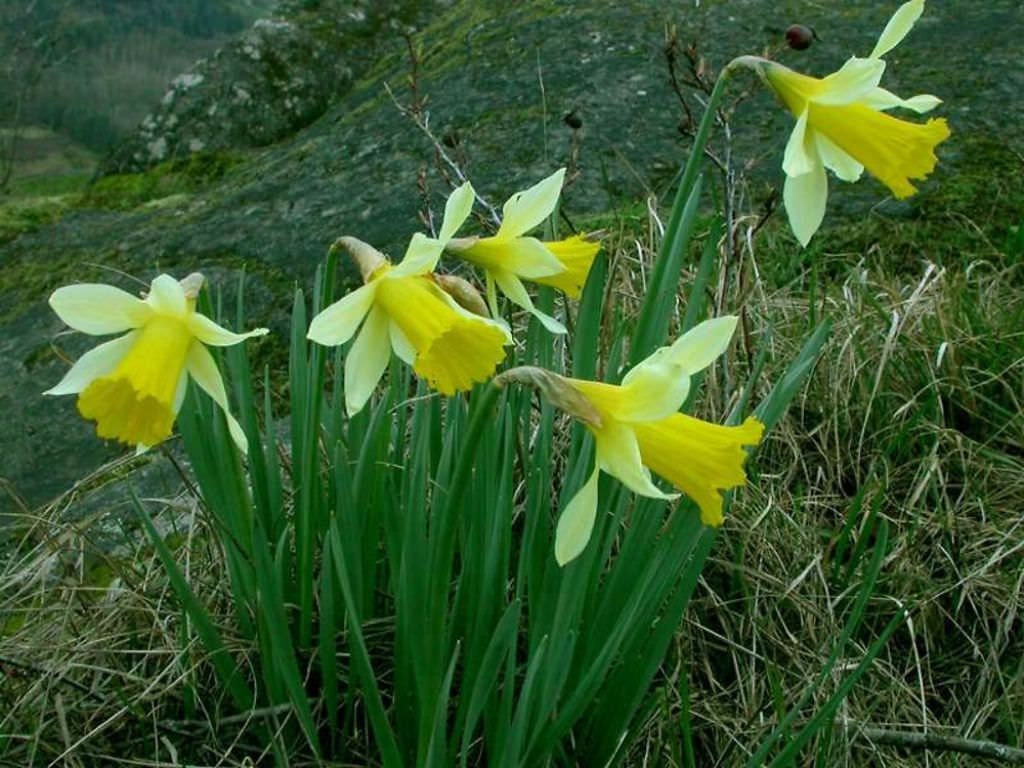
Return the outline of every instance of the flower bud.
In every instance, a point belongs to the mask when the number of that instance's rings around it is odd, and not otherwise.
[[[179,281],[186,299],[194,301],[197,299],[205,280],[204,276],[200,273],[194,272]]]

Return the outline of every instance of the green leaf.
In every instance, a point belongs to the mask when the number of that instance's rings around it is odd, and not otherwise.
[[[246,685],[244,675],[229,652],[209,615],[199,602],[179,569],[169,549],[132,490],[133,508],[138,516],[164,567],[176,596],[210,655],[210,660],[219,679],[239,711],[244,712],[252,709],[254,700],[252,690]]]

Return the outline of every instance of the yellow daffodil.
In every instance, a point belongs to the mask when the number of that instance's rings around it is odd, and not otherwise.
[[[935,147],[951,135],[945,119],[932,119],[921,125],[886,115],[884,111],[899,107],[923,114],[942,102],[933,95],[920,95],[905,100],[878,86],[886,66],[883,57],[907,35],[924,10],[924,0],[912,0],[903,4],[890,20],[868,58],[851,57],[839,70],[821,79],[799,74],[780,64],[755,57],[741,57],[736,63],[754,66],[797,121],[784,153],[783,168],[786,174],[784,202],[793,232],[805,247],[823,220],[827,198],[826,167],[843,181],[858,181],[864,169],[887,186],[896,198],[905,198],[917,192],[910,179],[923,179],[931,173],[937,162]]]
[[[596,440],[596,462],[592,473],[561,514],[556,531],[555,556],[562,566],[577,557],[588,543],[596,519],[599,470],[610,473],[637,494],[657,499],[674,499],[679,495],[662,491],[651,481],[651,470],[689,496],[700,508],[703,523],[714,527],[722,524],[722,490],[745,484],[745,447],[759,444],[764,426],[752,417],[739,426],[720,426],[677,412],[689,392],[691,375],[703,369],[725,351],[736,325],[736,317],[727,316],[701,323],[668,347],[661,348],[628,372],[620,385],[565,378],[541,369],[525,367],[508,370],[495,380],[500,385],[512,379],[538,386],[549,400],[585,424]]]
[[[505,202],[501,224],[496,234],[489,237],[474,237],[451,240],[446,246],[449,251],[486,271],[488,301],[492,314],[497,317],[496,286],[515,304],[529,311],[549,330],[556,333],[565,333],[566,329],[559,321],[536,308],[522,283],[523,279],[557,288],[572,298],[578,298],[600,246],[594,235],[579,235],[559,241],[544,242],[525,235],[550,216],[556,207],[565,175],[564,167],[527,190],[516,193]]]
[[[465,309],[440,286],[432,273],[444,247],[470,213],[476,195],[468,182],[450,195],[438,239],[414,234],[402,262],[393,266],[381,253],[352,237],[339,238],[338,244],[350,252],[360,267],[365,284],[322,311],[311,322],[307,338],[328,347],[348,341],[363,326],[345,360],[345,397],[348,414],[353,415],[364,407],[384,372],[392,350],[435,389],[448,396],[489,378],[505,355],[504,347],[511,339],[505,326]]]
[[[165,273],[153,280],[147,298],[140,299],[116,287],[100,284],[81,284],[58,288],[48,301],[61,320],[74,329],[94,336],[130,332],[96,347],[81,357],[58,384],[43,394],[55,395],[78,394],[77,408],[83,417],[97,422],[97,434],[102,438],[118,440],[142,451],[168,438],[183,401],[189,375],[224,411],[232,438],[244,453],[248,445],[241,427],[228,410],[225,387],[215,361],[205,345],[228,346],[268,332],[264,327],[240,335],[227,330],[195,310],[196,299],[204,278],[196,272],[180,282]]]

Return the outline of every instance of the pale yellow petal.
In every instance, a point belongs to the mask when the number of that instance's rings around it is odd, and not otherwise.
[[[788,176],[800,176],[811,172],[820,163],[815,146],[812,139],[808,134],[808,112],[804,111],[799,117],[786,145],[783,161],[783,169]]]
[[[791,228],[801,245],[807,246],[823,220],[827,201],[827,181],[824,166],[820,163],[808,173],[796,176],[787,176],[784,187],[784,202]]]
[[[573,497],[559,518],[556,529],[555,542],[555,558],[560,566],[564,566],[580,555],[590,540],[596,518],[598,498],[599,469],[596,465],[587,481]]]
[[[369,399],[388,365],[391,349],[389,335],[389,320],[387,314],[379,307],[375,306],[368,314],[363,327],[349,351],[345,361],[344,389],[347,414],[352,416],[359,412]]]
[[[514,303],[530,312],[550,333],[564,334],[568,331],[559,321],[536,308],[521,281],[515,275],[501,271],[492,272],[493,278],[503,293]]]
[[[187,393],[188,376],[187,363],[186,359],[186,368],[181,372],[174,395],[172,402],[171,409],[176,416],[180,411]]]
[[[924,8],[924,0],[911,0],[902,5],[890,19],[871,53],[869,58],[880,58],[901,42],[910,31],[923,12]]]
[[[394,322],[389,322],[389,331],[391,346],[396,355],[404,362],[410,366],[415,363],[416,354],[416,350],[412,343],[398,324]]]
[[[443,242],[420,233],[415,233],[411,239],[404,256],[401,262],[390,269],[385,279],[392,279],[427,274],[435,268],[445,247]]]
[[[345,343],[353,336],[373,304],[378,283],[372,282],[348,294],[326,308],[313,318],[306,337],[320,345],[333,346]]]
[[[187,300],[183,289],[179,281],[167,274],[161,274],[152,281],[149,293],[145,301],[157,313],[173,317],[184,318],[188,308]]]
[[[186,321],[189,331],[202,343],[213,346],[230,346],[241,342],[249,338],[262,336],[268,334],[268,328],[258,328],[240,334],[232,332],[216,323],[212,320],[201,314],[193,312],[189,314]]]
[[[632,425],[621,424],[613,420],[608,420],[598,429],[590,427],[596,438],[597,448],[597,460],[600,468],[612,475],[634,492],[643,496],[660,499],[675,499],[679,494],[666,494],[653,484],[648,470],[643,464],[637,439]]]
[[[611,416],[617,419],[628,422],[654,420],[663,418],[678,410],[689,392],[690,377],[686,370],[674,360],[669,347],[662,347],[635,366],[627,373],[622,382],[622,396]]]
[[[562,168],[529,189],[517,193],[507,200],[503,208],[503,219],[496,237],[503,239],[517,237],[533,229],[546,219],[555,210],[561,190],[566,170]]]
[[[878,110],[886,110],[896,108],[904,108],[920,114],[924,114],[931,111],[941,104],[942,100],[932,94],[921,94],[905,99],[883,88],[879,87],[871,91],[858,101],[862,104]]]
[[[864,59],[853,57],[845,62],[841,69],[823,78],[821,91],[814,97],[813,102],[818,104],[841,105],[858,101],[878,86],[886,66],[885,61],[878,59]]]
[[[221,409],[226,419],[231,437],[243,455],[248,453],[248,441],[239,423],[230,412],[224,383],[217,365],[209,351],[202,344],[193,342],[190,346],[186,360],[186,365],[188,373],[195,381],[214,401]],[[180,408],[180,400],[176,404]]]
[[[738,316],[724,315],[719,317],[706,320],[698,324],[680,337],[670,348],[672,360],[690,374],[695,373],[706,368],[726,351],[733,336],[738,322]]]
[[[50,306],[65,324],[74,329],[92,335],[103,335],[123,332],[141,326],[149,317],[153,311],[146,302],[118,288],[102,284],[77,284],[56,289],[49,299]]]
[[[665,418],[677,411],[689,393],[691,375],[707,367],[727,349],[738,319],[734,316],[722,316],[698,324],[669,347],[662,347],[635,366],[624,377],[615,397],[606,396],[607,388],[583,387],[588,391],[595,391],[599,406],[603,408],[617,420],[628,422],[652,421]]]
[[[439,234],[439,240],[444,243],[451,239],[469,216],[475,201],[475,192],[470,182],[467,181],[451,193],[447,199],[442,223]]]
[[[856,182],[863,173],[864,166],[837,146],[833,142],[820,132],[815,132],[814,137],[819,155],[826,168],[830,169],[842,180],[848,182]]]
[[[134,343],[139,333],[134,331],[116,339],[103,343],[86,352],[68,371],[58,384],[43,393],[49,395],[77,394],[84,390],[91,382],[100,377],[109,375]]]

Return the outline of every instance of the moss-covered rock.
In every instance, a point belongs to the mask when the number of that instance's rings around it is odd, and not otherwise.
[[[199,60],[190,70],[174,78],[158,106],[146,116],[133,136],[119,145],[100,167],[103,174],[134,173],[172,159],[181,159],[200,152],[266,146],[291,135],[320,117],[332,102],[345,93],[367,64],[379,41],[382,25],[409,12],[410,7],[422,5],[394,0],[383,2],[292,2],[281,3],[274,17],[257,20],[250,29],[207,59]]]
[[[78,200],[79,196],[75,194],[40,196],[21,198],[14,198],[0,203],[0,242],[9,241],[25,233],[35,231],[41,227],[59,220]]]

